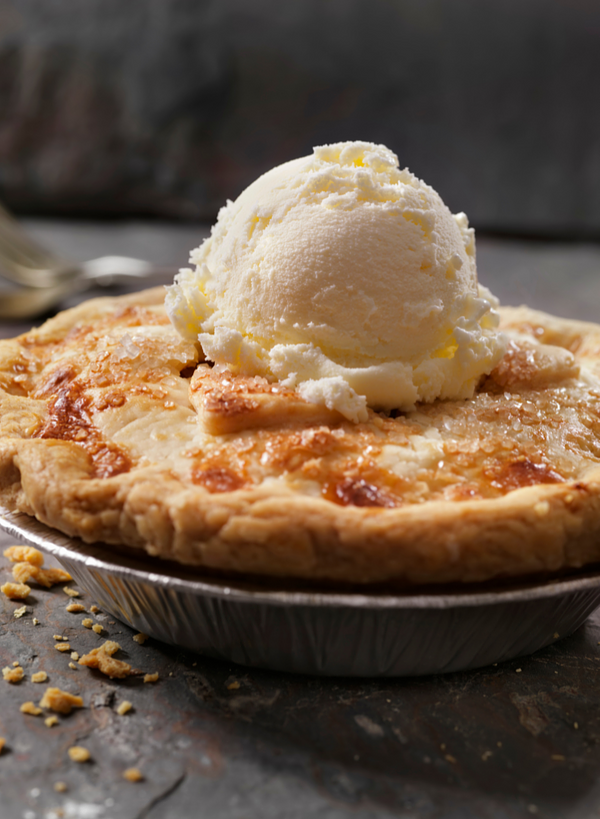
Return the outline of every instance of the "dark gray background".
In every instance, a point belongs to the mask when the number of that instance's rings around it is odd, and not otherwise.
[[[20,214],[99,215],[147,215],[210,220],[227,197],[234,198],[256,175],[275,164],[310,151],[314,144],[355,138],[384,142],[398,153],[401,162],[438,189],[452,210],[465,210],[479,230],[550,236],[599,238],[600,229],[600,3],[587,0],[257,0],[0,0],[0,198]]]

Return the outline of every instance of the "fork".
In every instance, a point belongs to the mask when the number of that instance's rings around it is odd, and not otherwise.
[[[84,291],[93,286],[108,287],[118,284],[157,279],[163,283],[172,278],[175,271],[169,268],[160,268],[142,260],[121,256],[105,256],[82,263],[73,263],[60,258],[38,244],[25,232],[14,218],[0,204],[0,277],[22,286],[18,289],[5,291],[0,294],[0,319],[21,319],[39,316],[59,304],[68,295]]]

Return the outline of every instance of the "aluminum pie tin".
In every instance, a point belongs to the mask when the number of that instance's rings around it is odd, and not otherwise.
[[[410,676],[466,670],[527,655],[575,631],[600,603],[600,571],[596,569],[561,579],[480,590],[431,593],[356,593],[265,588],[243,581],[208,578],[161,562],[122,554],[102,544],[87,544],[48,527],[28,515],[0,510],[0,527],[16,538],[52,554],[103,609],[134,628],[164,642],[216,658],[245,665],[306,674],[365,677],[382,676]]]

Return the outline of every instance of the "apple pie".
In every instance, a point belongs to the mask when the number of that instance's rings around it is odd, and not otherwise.
[[[414,412],[370,413],[366,423],[351,423],[335,411],[302,399],[296,391],[258,377],[236,376],[204,359],[200,346],[178,336],[163,308],[164,290],[154,289],[127,297],[95,299],[62,313],[31,332],[0,343],[0,502],[6,509],[22,511],[71,536],[222,573],[300,579],[310,582],[405,585],[478,581],[563,571],[600,561],[600,326],[556,318],[524,307],[501,309],[502,328],[509,337],[507,353],[489,376],[482,378],[473,399],[419,404]]]

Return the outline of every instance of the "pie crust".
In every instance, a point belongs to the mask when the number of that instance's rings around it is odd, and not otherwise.
[[[567,570],[600,561],[600,326],[560,319],[523,307],[501,309],[502,325],[510,340],[506,355],[470,400],[436,402],[396,416],[369,411],[368,423],[354,424],[326,408],[306,402],[293,391],[259,378],[236,377],[203,361],[200,347],[178,337],[163,309],[162,287],[125,297],[94,299],[54,317],[40,328],[0,344],[0,502],[6,509],[22,511],[67,534],[218,572],[304,579],[309,582],[407,585],[470,582]]]

